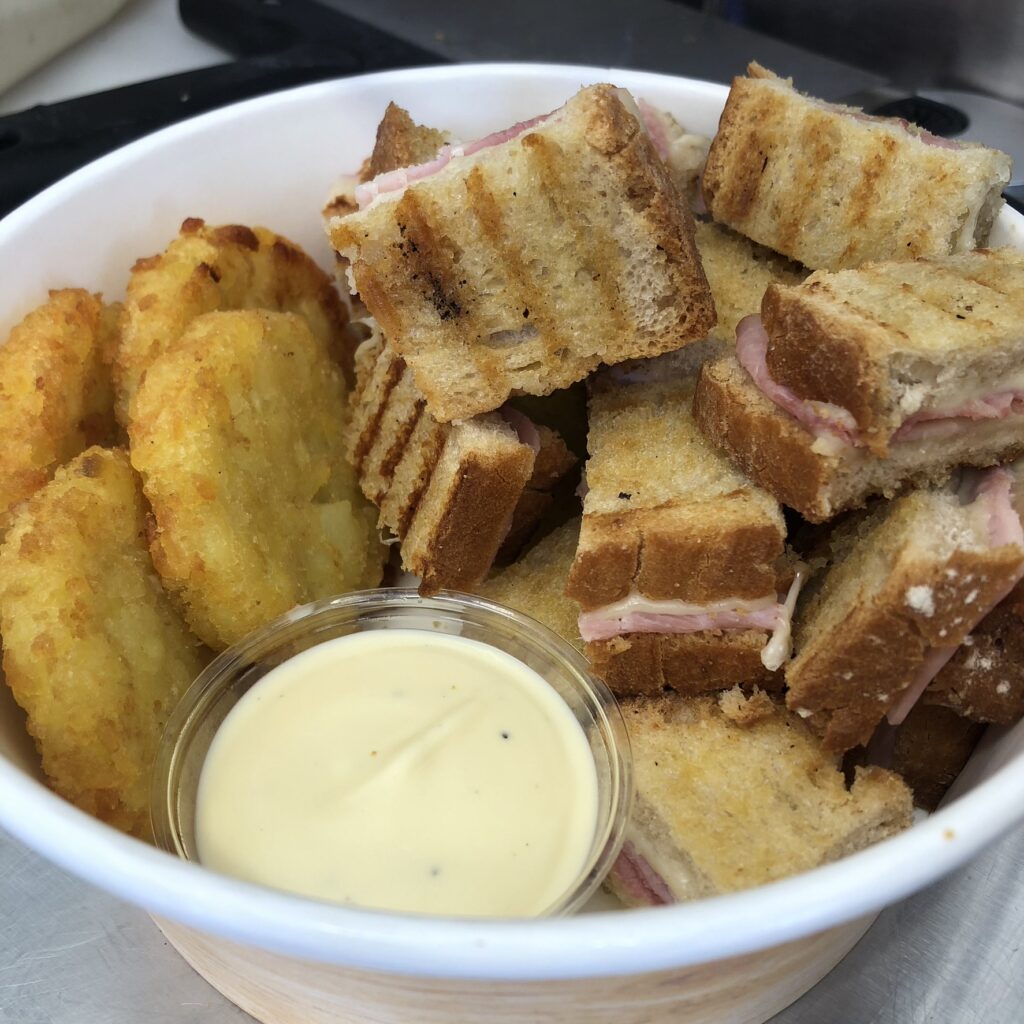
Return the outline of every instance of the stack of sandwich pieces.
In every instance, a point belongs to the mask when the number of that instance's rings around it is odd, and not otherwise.
[[[627,904],[661,903],[739,889],[822,864],[908,827],[914,806],[934,809],[988,724],[1012,724],[1024,711],[1024,252],[986,246],[1011,169],[1006,154],[807,97],[755,63],[734,82],[711,148],[664,113],[610,85],[587,86],[558,110],[468,144],[389,106],[361,174],[340,184],[325,213],[329,236],[367,332],[357,356],[352,461],[407,569],[422,577],[422,590],[467,589],[533,614],[582,650],[622,703],[633,748],[637,790],[629,833],[610,885]]]

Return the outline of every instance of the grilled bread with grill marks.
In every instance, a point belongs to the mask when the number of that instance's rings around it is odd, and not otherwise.
[[[327,202],[322,211],[325,224],[335,217],[346,216],[357,211],[359,207],[355,197],[355,190],[358,185],[380,174],[406,166],[430,160],[448,139],[448,133],[416,124],[406,110],[390,102],[377,129],[374,148],[371,154],[363,163],[358,174],[343,175],[334,184]],[[335,275],[343,294],[349,293],[349,261],[335,250]],[[350,299],[353,322],[349,326],[350,333],[359,330],[359,323],[356,319],[365,317],[367,312],[359,297],[354,295]]]
[[[766,364],[773,380],[794,392],[801,399],[832,403],[851,413],[862,443],[882,457],[889,453],[894,434],[909,418],[926,410],[953,409],[967,400],[1017,387],[1024,405],[1024,251],[1004,248],[978,251],[932,260],[872,263],[855,270],[813,273],[802,285],[770,284],[764,296],[760,317],[768,337]],[[1024,439],[1024,412],[1016,414],[1020,433]]]
[[[703,174],[704,201],[713,218],[813,269],[853,268],[867,261],[950,255],[984,244],[1002,203],[1001,191],[1009,181],[1011,162],[1006,154],[980,145],[942,140],[900,119],[870,117],[859,110],[828,104],[796,92],[788,81],[752,62],[745,77],[735,77]]]
[[[658,354],[703,338],[714,322],[713,303],[693,240],[693,218],[646,133],[630,96],[610,85],[586,87],[557,112],[508,141],[451,160],[438,172],[399,191],[383,194],[360,212],[330,220],[329,232],[334,248],[351,261],[355,287],[398,353],[412,369],[433,416],[447,422],[498,408],[513,390],[543,395],[583,378],[599,364]]]
[[[878,458],[867,449],[844,445],[822,448],[816,435],[765,396],[733,355],[713,360],[703,366],[694,397],[694,417],[705,437],[753,481],[813,523],[825,522],[845,510],[862,507],[874,494],[892,497],[906,487],[944,483],[958,465],[992,466],[1024,454],[1024,441],[1019,420],[992,420],[980,422],[957,435],[894,445],[887,458]]]

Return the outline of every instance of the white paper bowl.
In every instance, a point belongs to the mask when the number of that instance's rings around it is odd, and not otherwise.
[[[119,834],[73,808],[44,788],[21,715],[3,688],[0,704],[0,825],[66,869],[156,914],[168,936],[218,987],[262,1020],[445,1022],[466,1021],[761,1022],[782,1008],[826,973],[863,932],[875,912],[957,867],[1024,817],[1024,726],[988,736],[956,787],[961,796],[910,831],[836,864],[758,890],[675,907],[530,922],[454,922],[349,910],[271,892],[213,874]],[[0,306],[5,330],[57,286],[82,285],[119,297],[134,259],[163,249],[185,216],[268,226],[295,239],[329,267],[318,211],[335,177],[359,167],[387,101],[394,99],[421,121],[469,138],[559,105],[582,84],[610,80],[671,111],[690,129],[712,135],[727,91],[719,85],[638,72],[565,66],[486,65],[417,69],[314,85],[239,104],[169,128],[106,157],[54,186],[0,222]],[[1024,218],[1004,211],[992,242],[1024,246]]]

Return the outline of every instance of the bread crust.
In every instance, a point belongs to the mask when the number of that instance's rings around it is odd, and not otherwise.
[[[941,256],[983,244],[1011,169],[1007,155],[981,146],[939,147],[927,133],[903,128],[897,120],[872,118],[857,110],[833,106],[801,95],[787,82],[753,64],[746,77],[735,77],[708,156],[702,180],[705,203],[713,218],[813,269],[855,267],[870,259],[904,260],[921,256]]]
[[[794,419],[781,411],[759,392],[735,358],[730,356],[704,365],[694,394],[693,415],[700,429],[713,445],[727,454],[751,479],[812,522],[822,522],[836,513],[828,493],[836,468],[834,459],[811,451],[815,438]]]
[[[509,528],[514,510],[533,469],[533,451],[524,445],[517,445],[509,452],[470,451],[461,456],[457,470],[445,481],[435,470],[435,479],[445,490],[440,516],[428,526],[420,521],[421,516],[429,515],[437,501],[433,479],[403,545],[403,558],[410,569],[423,577],[419,593],[428,596],[442,589],[473,589],[484,579]]]
[[[965,609],[990,606],[1012,584],[1021,565],[1021,549],[1011,545],[986,551],[955,550],[945,559],[926,561],[901,558],[872,598],[859,600],[832,629],[815,629],[814,607],[798,625],[798,652],[786,668],[787,706],[802,713],[810,713],[827,749],[838,753],[867,742],[879,722],[912,682],[930,648],[959,645],[974,626]],[[916,593],[928,593],[928,601],[915,604],[911,597]]]
[[[359,371],[348,454],[357,470],[361,490],[379,507],[379,524],[400,538],[403,566],[422,577],[421,591],[426,594],[442,589],[469,589],[483,580],[512,524],[514,513],[524,498],[535,469],[535,454],[496,413],[462,423],[440,423],[429,414],[411,371],[378,332],[359,349]],[[557,434],[550,430],[543,434],[539,489],[571,458]],[[528,499],[522,517],[538,510]]]
[[[434,156],[447,139],[447,133],[416,124],[407,111],[390,101],[376,132],[375,145],[370,158],[361,170],[360,181],[367,181],[383,173],[428,161]]]
[[[1024,584],[1019,584],[1011,595],[983,619],[921,697],[923,704],[941,706],[976,722],[1011,725],[1024,715]]]
[[[769,338],[766,361],[773,379],[792,390],[802,398],[832,403],[849,411],[854,417],[865,444],[879,456],[887,455],[889,436],[898,425],[889,421],[886,395],[889,373],[887,362],[879,363],[873,355],[889,334],[884,324],[871,321],[831,299],[823,282],[815,275],[801,286],[769,286],[762,300],[761,319]]]
[[[375,328],[369,337],[360,344],[355,353],[355,384],[351,398],[351,422],[346,445],[346,456],[356,470],[360,471],[367,456],[379,437],[381,423],[389,398],[405,372],[405,365],[385,344],[382,336]]]
[[[952,710],[919,702],[895,732],[891,768],[901,776],[913,792],[915,805],[930,812],[936,809],[949,788],[963,769],[984,731],[984,726],[961,717]]]
[[[1024,432],[999,420],[982,421],[959,438],[952,437],[931,446],[911,444],[892,448],[888,459],[880,459],[865,449],[846,447],[831,455],[814,451],[816,437],[762,394],[734,357],[727,356],[704,365],[695,391],[693,411],[696,422],[709,441],[727,455],[751,479],[814,524],[826,521],[844,510],[862,507],[874,494],[892,497],[908,485],[924,486],[946,482],[957,465],[990,466],[1010,461],[1024,453]]]
[[[733,509],[724,501],[718,506],[713,522],[703,520],[695,530],[700,513],[691,500],[678,499],[658,507],[618,513],[590,514],[584,517],[579,549],[567,582],[567,593],[587,612],[623,599],[634,590],[653,600],[679,600],[698,605],[728,597],[755,599],[775,592],[777,583],[777,561],[784,549],[784,527],[781,520],[769,521],[742,507]]]
[[[558,432],[544,425],[536,425],[539,449],[536,453],[533,472],[516,505],[508,532],[496,556],[496,564],[507,564],[516,558],[537,530],[542,520],[555,501],[555,488],[563,492],[562,481],[577,466],[577,458],[569,449]]]
[[[738,683],[757,685],[769,689],[781,689],[783,682],[782,672],[769,672],[761,663],[760,654],[769,636],[765,630],[723,630],[681,634],[653,633],[629,633],[619,637],[587,643],[585,649],[594,671],[618,697],[662,695],[668,690],[687,696],[728,688]]]
[[[440,174],[409,186],[401,197],[330,222],[331,241],[352,263],[358,291],[396,349],[413,369],[433,415],[445,422],[497,408],[513,390],[542,395],[582,378],[600,363],[654,355],[702,338],[714,323],[714,305],[693,239],[692,217],[646,134],[612,86],[594,86],[570,101],[564,112],[501,147],[454,162]]]

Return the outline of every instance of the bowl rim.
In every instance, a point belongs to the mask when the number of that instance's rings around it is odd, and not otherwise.
[[[904,833],[827,866],[751,890],[673,906],[624,912],[613,911],[534,921],[474,921],[415,917],[328,905],[219,876],[123,834],[75,808],[0,755],[0,824],[25,844],[64,869],[131,903],[200,931],[295,958],[362,969],[457,979],[546,980],[643,973],[705,963],[782,944],[873,913],[947,874],[1024,819],[1024,755],[1000,765],[989,779]],[[170,126],[108,154],[59,181],[0,220],[0,249],[26,222],[86,184],[150,148],[172,145],[198,128],[211,128],[243,113],[293,106],[367,82],[406,84],[496,77],[509,83],[545,75],[572,89],[600,74],[631,88],[684,86],[690,96],[724,100],[727,86],[678,76],[601,66],[524,63],[482,63],[403,69],[300,86],[237,103]],[[1000,217],[1021,228],[1024,218],[1006,207]]]

